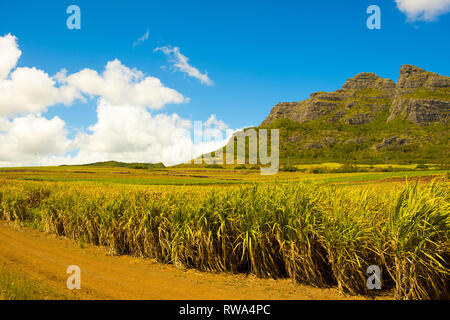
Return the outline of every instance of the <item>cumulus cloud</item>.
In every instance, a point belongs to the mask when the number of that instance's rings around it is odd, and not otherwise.
[[[221,120],[217,120],[217,118],[215,114],[212,114],[205,123],[204,125],[209,128],[213,127],[216,129],[220,130],[224,130],[229,129],[228,125],[227,125]]]
[[[79,160],[83,162],[106,160],[111,159],[128,162],[157,162],[174,163],[179,157],[181,152],[190,146],[190,138],[188,134],[190,126],[190,122],[181,118],[175,114],[171,115],[159,114],[152,116],[147,110],[136,108],[132,105],[111,105],[105,100],[101,98],[97,110],[98,122],[89,128],[89,132],[81,133],[75,138],[76,144],[80,149],[78,156]]]
[[[201,155],[206,155],[208,158],[207,154],[217,150],[227,144],[231,138],[236,132],[241,131],[241,129],[232,129],[221,120],[217,120],[216,115],[212,114],[205,123],[196,123],[197,127],[194,131],[194,142],[195,146],[192,158],[196,158]]]
[[[145,77],[143,73],[136,69],[131,69],[123,65],[118,59],[107,63],[103,74],[99,75],[96,70],[88,69],[84,69],[79,72],[66,76],[63,71],[57,75],[60,82],[65,84],[70,88],[75,88],[81,92],[93,96],[100,96],[113,105],[131,105],[147,107],[151,109],[160,109],[169,103],[180,103],[189,101],[184,96],[173,89],[164,86],[158,78],[152,77]]]
[[[175,90],[164,86],[159,79],[147,76],[141,71],[127,67],[118,60],[114,60],[107,63],[103,73],[99,74],[96,70],[85,69],[69,75],[65,68],[52,77],[43,71],[32,67],[16,67],[20,54],[15,36],[8,35],[0,38],[0,72],[4,74],[0,81],[0,166],[79,164],[99,161],[114,160],[128,162],[162,162],[169,165],[185,162],[204,153],[214,151],[226,143],[233,133],[223,121],[219,120],[213,114],[203,125],[203,134],[207,138],[199,140],[193,133],[194,123],[175,114],[152,114],[150,110],[162,109],[167,103],[182,103],[189,100]],[[44,116],[48,106],[61,102],[71,105],[75,99],[88,99],[96,98],[97,108],[97,121],[86,130],[79,131],[73,138],[68,138],[67,123],[58,117],[48,119]]]
[[[67,138],[66,123],[57,116],[49,120],[39,115],[30,115],[9,120],[4,118],[0,118],[0,166],[49,165],[72,164],[81,164],[112,160],[127,162],[140,162],[153,163],[162,162],[166,165],[173,165],[186,162],[203,154],[214,151],[226,144],[236,130],[232,130],[213,115],[202,125],[202,131],[195,132],[193,122],[176,114],[159,114],[153,115],[147,110],[130,105],[115,106],[111,105],[104,99],[100,99],[97,108],[97,122],[85,131],[80,132],[72,139]],[[201,133],[200,137],[194,135]]]
[[[17,113],[36,113],[46,111],[48,106],[60,102],[73,100],[73,97],[68,92],[66,97],[63,98],[59,89],[55,87],[55,81],[44,72],[35,68],[29,68],[25,67],[15,69],[11,74],[11,79],[0,80],[0,115],[9,115]]]
[[[397,6],[399,10],[406,14],[409,21],[416,21],[420,20],[427,21],[431,21],[435,20],[439,16],[448,13],[450,10],[450,0],[396,0]]]
[[[196,142],[192,135],[193,127],[192,121],[182,118],[176,114],[159,114],[153,115],[146,110],[137,108],[131,105],[112,106],[105,100],[101,98],[97,110],[98,121],[85,132],[81,133],[75,138],[74,143],[80,151],[72,161],[76,163],[84,163],[98,161],[115,160],[129,162],[164,162],[167,166],[188,161],[204,152],[212,151],[226,143],[232,133],[223,134],[223,130],[229,128],[221,121],[207,121],[204,125],[211,135],[218,136],[217,131],[221,132],[221,139],[208,139]]]
[[[22,52],[19,50],[16,37],[9,34],[0,38],[0,116],[31,113],[45,112],[48,106],[58,103],[63,103],[70,104],[77,96],[77,91],[65,86],[59,87],[54,86],[56,83],[53,78],[43,71],[35,68],[21,67],[16,68],[17,62]]]
[[[149,36],[149,30],[147,30],[144,34],[133,43],[133,47],[135,47],[141,43],[146,42],[144,41],[148,40]]]
[[[20,114],[46,112],[48,107],[60,103],[71,105],[75,99],[79,99],[86,95],[90,98],[100,96],[112,104],[118,105],[127,104],[155,109],[160,109],[169,103],[180,103],[190,101],[175,90],[164,86],[158,78],[146,76],[140,70],[127,68],[118,60],[108,62],[102,75],[91,69],[84,69],[69,76],[64,68],[53,77],[49,76],[46,72],[32,67],[15,67],[21,54],[16,37],[9,35],[0,38],[0,116],[9,116]]]
[[[0,37],[0,80],[4,79],[8,76],[10,72],[16,65],[21,55],[21,51],[18,48],[17,41],[17,37],[10,35],[12,34],[8,34],[3,37]]]
[[[40,163],[45,160],[44,164],[50,158],[58,155],[61,156],[71,149],[73,143],[66,137],[67,133],[65,126],[65,122],[58,117],[55,117],[49,120],[39,115],[26,115],[28,116],[18,117],[11,120],[0,117],[0,165],[9,165],[13,164],[20,165]]]
[[[198,79],[202,84],[211,85],[214,83],[208,76],[208,72],[202,73],[197,69],[189,64],[189,59],[181,53],[179,47],[163,46],[165,47],[159,47],[154,49],[155,52],[160,51],[164,53],[169,59],[169,60],[173,65],[175,69],[187,74],[191,77]]]

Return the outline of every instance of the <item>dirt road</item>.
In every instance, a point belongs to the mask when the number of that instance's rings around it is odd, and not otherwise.
[[[340,294],[334,289],[321,289],[295,284],[290,280],[271,280],[259,279],[253,276],[205,273],[192,270],[181,270],[169,265],[164,265],[144,259],[127,256],[108,256],[105,249],[92,246],[81,248],[79,244],[67,239],[58,237],[15,225],[0,220],[0,262],[60,293],[78,299],[242,299],[262,299],[361,299],[361,297],[347,297]],[[66,270],[69,265],[78,265],[81,270],[81,290],[67,290],[66,285],[67,277]]]

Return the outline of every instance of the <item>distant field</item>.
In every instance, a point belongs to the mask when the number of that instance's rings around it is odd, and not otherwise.
[[[259,170],[237,170],[228,167],[223,169],[210,169],[202,167],[179,167],[160,169],[136,169],[116,167],[95,167],[73,166],[49,167],[9,168],[0,168],[0,179],[45,182],[80,182],[89,183],[139,185],[145,186],[156,185],[176,186],[201,185],[235,185],[259,182],[286,181],[313,181],[327,183],[365,183],[388,182],[394,180],[432,176],[437,177],[446,175],[450,170],[414,170],[415,165],[395,166],[399,171],[385,172],[324,173],[318,174],[311,173],[312,168],[323,168],[336,169],[342,165],[336,163],[323,163],[325,164],[303,165],[296,166],[306,172],[283,172],[270,176],[261,176]],[[382,168],[389,168],[389,165],[381,165],[373,167]],[[400,171],[406,169],[412,171]]]
[[[345,293],[369,295],[366,287],[367,267],[374,264],[382,267],[386,281],[383,293],[387,294],[393,290],[398,299],[438,299],[449,297],[450,291],[447,280],[450,275],[450,239],[449,170],[417,169],[417,166],[397,167],[384,166],[386,172],[372,168],[367,172],[320,173],[323,168],[343,169],[341,164],[314,164],[294,172],[283,171],[271,176],[261,176],[259,170],[226,168],[182,167],[147,169],[72,166],[31,168],[0,168],[0,218],[89,244],[104,246],[114,254],[149,258],[161,262],[205,271],[253,274],[261,278],[291,278],[297,282],[323,288],[332,286]]]

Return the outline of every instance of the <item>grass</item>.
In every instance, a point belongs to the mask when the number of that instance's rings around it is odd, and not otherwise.
[[[372,295],[366,287],[367,267],[374,264],[381,267],[383,274],[383,290],[394,290],[398,299],[449,299],[450,224],[449,185],[445,180],[428,184],[401,183],[394,188],[379,187],[363,188],[324,184],[322,179],[318,182],[270,182],[220,188],[204,186],[188,186],[181,188],[166,186],[162,189],[156,186],[88,185],[83,182],[44,182],[8,180],[0,185],[0,218],[26,223],[42,230],[75,239],[83,245],[87,243],[108,247],[111,252],[155,259],[160,262],[204,271],[244,273],[251,273],[263,278],[291,278],[296,281],[321,287],[337,286],[343,293]]]
[[[444,88],[437,88],[434,90],[429,90],[422,87],[407,95],[408,98],[425,99],[439,99],[449,101],[450,91],[448,87]]]
[[[327,183],[336,183],[370,180],[385,179],[391,177],[413,177],[433,175],[445,175],[450,170],[444,168],[440,170],[433,164],[428,164],[428,170],[417,169],[417,164],[403,165],[344,165],[337,163],[322,163],[316,164],[290,166],[288,171],[281,168],[277,175],[269,176],[261,176],[259,169],[253,170],[252,166],[234,166],[217,169],[191,166],[185,167],[179,166],[172,168],[146,170],[118,167],[87,167],[73,166],[51,167],[21,168],[0,168],[0,180],[11,181],[39,182],[68,183],[82,183],[88,185],[107,185],[148,186],[180,187],[189,186],[228,186],[258,182],[268,182],[294,180],[298,181],[311,180],[321,180]],[[368,172],[361,172],[345,173],[349,167]],[[319,174],[311,174],[315,169]],[[297,168],[292,171],[290,167]],[[376,172],[378,171],[390,171],[388,172]]]
[[[235,181],[215,179],[202,178],[198,178],[158,179],[153,178],[151,179],[144,179],[134,178],[128,179],[106,178],[102,179],[98,178],[54,177],[42,177],[37,176],[31,177],[20,178],[20,180],[29,181],[37,181],[60,182],[92,182],[96,183],[117,184],[145,185],[210,185],[227,184],[246,183],[241,181]]]
[[[67,300],[66,296],[60,294],[36,281],[32,280],[25,276],[13,270],[5,264],[0,264],[0,300]]]
[[[423,298],[428,299],[448,299],[450,288],[450,249],[450,214],[441,214],[450,211],[450,198],[448,190],[427,188],[422,189],[415,185],[403,190],[396,199],[395,206],[389,218],[389,228],[387,228],[387,236],[395,243],[388,251],[388,255],[394,262],[393,266],[388,269],[395,282],[399,284],[396,288],[396,296],[400,298],[413,299]],[[446,241],[440,242],[435,239],[442,239]]]
[[[408,178],[412,178],[424,176],[424,171],[411,171],[409,172],[391,172],[369,173],[363,172],[363,173],[329,174],[323,177],[322,182],[327,183],[353,182],[373,181],[377,181],[388,179],[395,179],[395,178],[408,180]],[[440,175],[443,173],[442,171],[427,171],[425,176]]]
[[[435,123],[425,126],[416,125],[399,117],[391,121],[386,121],[389,115],[389,108],[385,108],[383,111],[379,111],[377,117],[371,122],[361,125],[352,125],[340,122],[326,122],[326,117],[333,117],[334,113],[328,114],[325,118],[301,123],[285,118],[276,120],[272,123],[260,126],[259,129],[280,129],[280,165],[306,164],[329,162],[348,162],[360,164],[378,164],[383,163],[400,164],[423,163],[439,163],[448,159],[449,139],[447,124],[443,123]],[[386,139],[394,136],[407,137],[411,143],[407,145],[394,145],[376,150],[372,149]],[[328,138],[334,139],[334,143],[324,143]]]

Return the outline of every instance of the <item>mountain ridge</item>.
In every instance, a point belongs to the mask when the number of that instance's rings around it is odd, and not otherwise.
[[[406,64],[401,67],[397,83],[390,79],[383,78],[373,73],[361,73],[349,78],[341,88],[332,92],[316,92],[311,94],[309,99],[298,102],[282,102],[274,106],[268,116],[259,126],[242,130],[279,129],[279,151],[280,165],[288,166],[300,163],[311,163],[330,162],[375,164],[380,163],[438,163],[450,167],[450,139],[448,122],[450,111],[450,77],[430,72],[415,66]],[[234,136],[228,142],[225,148],[235,141]],[[245,142],[247,152],[249,142]],[[270,144],[270,137],[266,143]],[[210,158],[210,154],[203,157]]]
[[[387,109],[389,110],[388,122],[400,116],[422,126],[432,122],[448,123],[450,111],[450,81],[449,77],[426,71],[415,66],[406,64],[401,67],[399,79],[397,83],[390,79],[385,79],[373,73],[360,73],[347,80],[341,89],[331,92],[316,92],[311,94],[309,99],[298,102],[290,102],[278,103],[271,111],[269,115],[262,123],[263,125],[272,123],[278,119],[287,118],[299,123],[321,119],[328,122],[342,122],[355,125],[367,123],[372,121]]]

